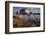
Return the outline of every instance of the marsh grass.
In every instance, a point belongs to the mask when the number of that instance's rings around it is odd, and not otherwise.
[[[15,15],[14,17],[13,15],[13,28],[24,27],[39,27],[40,25],[40,19],[39,21],[35,20],[37,21],[29,20],[31,19],[25,20],[25,19]]]

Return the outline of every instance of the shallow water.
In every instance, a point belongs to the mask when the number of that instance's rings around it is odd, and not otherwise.
[[[20,15],[18,16],[27,20],[29,19],[34,20],[39,20],[40,19],[40,15],[29,15],[31,16],[24,15]]]

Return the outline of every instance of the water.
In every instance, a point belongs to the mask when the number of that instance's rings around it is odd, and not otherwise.
[[[21,15],[21,17],[25,18],[27,21],[28,19],[35,20],[39,20],[40,19],[40,15],[31,15],[29,16],[25,15]]]
[[[25,15],[18,15],[18,16],[27,20],[29,19],[37,21],[36,20],[40,21],[38,20],[40,20],[40,15],[29,15],[31,16]],[[15,15],[16,15],[16,14],[15,13]]]

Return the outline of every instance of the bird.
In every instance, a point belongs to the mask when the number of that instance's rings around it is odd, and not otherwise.
[[[19,15],[25,15],[30,16],[31,13],[32,15],[32,11],[31,10],[26,8],[22,8],[21,10],[16,12],[17,15],[21,14]]]

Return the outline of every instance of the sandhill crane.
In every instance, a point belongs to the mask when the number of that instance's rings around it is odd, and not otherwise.
[[[21,10],[16,12],[17,15],[20,15],[18,14],[22,15],[26,15],[30,16],[31,13],[32,15],[32,11],[28,9],[24,8],[22,9]]]

